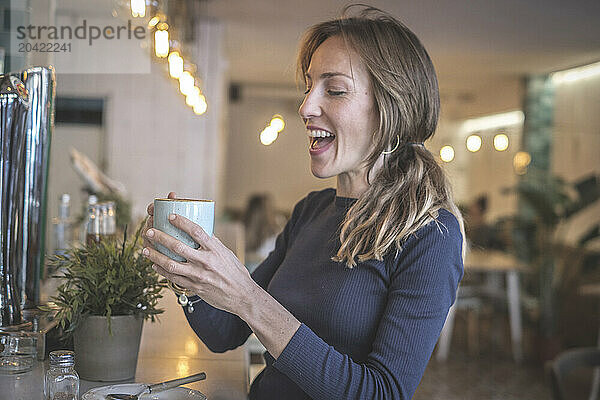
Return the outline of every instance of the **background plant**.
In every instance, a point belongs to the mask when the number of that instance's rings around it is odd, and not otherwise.
[[[110,317],[120,315],[138,315],[154,321],[157,315],[165,311],[157,307],[158,301],[162,296],[160,292],[166,285],[152,269],[152,262],[141,255],[140,235],[144,223],[142,223],[131,240],[127,240],[127,229],[125,229],[123,240],[104,240],[98,244],[94,243],[72,248],[63,255],[50,257],[49,264],[63,274],[56,277],[63,279],[63,283],[58,287],[57,295],[50,298],[51,304],[42,308],[48,311],[56,311],[56,316],[65,333],[69,334],[74,331],[83,318],[89,315],[108,317],[109,333],[111,330]]]

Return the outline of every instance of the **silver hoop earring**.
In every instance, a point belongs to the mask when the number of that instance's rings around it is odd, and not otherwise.
[[[382,154],[388,155],[394,152],[399,146],[400,142],[399,135],[397,135],[397,142],[395,146],[392,150],[388,151],[383,151]]]

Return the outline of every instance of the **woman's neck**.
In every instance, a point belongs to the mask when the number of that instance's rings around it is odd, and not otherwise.
[[[359,198],[368,189],[370,185],[367,179],[368,170],[366,167],[356,171],[349,171],[337,175],[336,195],[340,197]],[[383,165],[383,155],[381,155],[375,163],[370,173],[370,177],[372,180]]]
[[[353,176],[347,173],[337,175],[336,195],[340,197],[358,198],[367,190],[369,186],[366,180],[366,176],[364,174],[360,176]]]

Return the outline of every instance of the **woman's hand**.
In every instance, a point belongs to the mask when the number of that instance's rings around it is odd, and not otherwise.
[[[182,216],[171,214],[169,218],[170,223],[188,234],[200,247],[195,249],[156,229],[148,228],[144,235],[151,242],[159,243],[188,260],[182,263],[177,262],[148,246],[144,248],[143,254],[153,262],[156,271],[174,283],[192,291],[197,294],[207,303],[215,307],[237,315],[247,323],[272,356],[277,359],[301,324],[296,318],[253,280],[245,267],[232,252],[215,237],[209,236],[201,227]],[[154,210],[149,207],[148,212],[152,215]]]
[[[242,311],[242,307],[247,306],[247,300],[252,294],[261,289],[250,276],[246,268],[233,253],[215,237],[211,237],[199,226],[186,218],[179,215],[172,214],[168,217],[170,223],[188,234],[200,247],[195,249],[168,235],[156,229],[149,228],[145,233],[145,237],[152,242],[159,243],[185,258],[187,262],[177,262],[148,246],[144,247],[143,254],[155,264],[156,271],[174,283],[188,289],[199,296],[209,304],[217,308],[239,315]]]
[[[148,229],[153,228],[154,203],[152,201],[147,207],[147,212],[149,216],[146,221],[145,225],[142,231],[143,243],[143,247],[148,247],[153,246],[151,242],[147,240],[147,236],[146,234],[148,230]],[[175,199],[176,197],[176,193],[174,192],[170,192],[167,196],[167,198],[171,199]]]

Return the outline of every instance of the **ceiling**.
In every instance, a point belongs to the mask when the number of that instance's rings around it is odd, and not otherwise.
[[[600,61],[600,0],[372,0],[368,3],[389,12],[401,20],[416,33],[430,53],[437,70],[442,100],[442,114],[452,119],[503,111],[521,107],[524,77],[531,74],[544,73]],[[162,0],[169,7],[169,14],[187,14],[189,22],[198,17],[210,17],[222,21],[225,26],[225,44],[231,81],[243,84],[279,86],[289,89],[295,86],[295,58],[298,42],[303,32],[311,25],[340,15],[342,9],[349,1],[343,0]],[[62,11],[84,7],[83,3],[90,3],[88,13],[98,8],[97,3],[77,0],[55,0]],[[110,7],[127,0],[105,0]]]
[[[520,106],[522,78],[527,75],[555,71],[600,60],[600,0],[419,0],[376,0],[368,3],[389,12],[400,19],[417,34],[428,50],[437,69],[443,102],[454,103],[455,116],[478,114]],[[197,10],[200,14],[222,20],[226,27],[226,45],[230,78],[234,82],[290,86],[294,85],[295,55],[299,38],[310,25],[339,15],[347,1],[333,0],[202,0]]]

